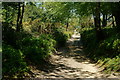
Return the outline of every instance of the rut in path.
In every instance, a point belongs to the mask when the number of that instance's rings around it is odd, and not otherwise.
[[[40,69],[35,69],[31,71],[34,73],[34,77],[37,78],[58,78],[56,79],[61,78],[71,78],[69,79],[75,78],[73,79],[80,78],[117,78],[116,76],[112,75],[107,75],[100,73],[99,68],[98,69],[95,65],[95,63],[93,63],[87,58],[83,55],[84,51],[83,53],[83,47],[81,42],[80,41],[80,36],[79,34],[77,35],[73,35],[71,39],[69,39],[67,43],[67,47],[62,48],[58,50],[58,54],[57,52],[56,54],[52,56],[52,64],[48,65],[47,66],[43,71],[38,70]]]

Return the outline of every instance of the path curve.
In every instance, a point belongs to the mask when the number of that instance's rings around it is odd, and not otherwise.
[[[111,74],[102,74],[99,69],[99,68],[94,65],[96,64],[92,62],[87,58],[82,54],[84,54],[83,49],[82,43],[80,41],[80,35],[76,33],[77,34],[72,35],[72,38],[68,40],[67,45],[67,47],[60,48],[56,54],[54,55],[52,55],[52,66],[50,65],[48,65],[49,69],[46,68],[47,71],[40,71],[36,69],[31,72],[36,73],[34,77],[37,78],[63,78],[63,79],[67,78],[72,79],[76,79],[81,78],[85,80],[87,78],[94,78],[96,80],[97,78],[117,78],[117,77]],[[103,80],[105,79],[101,79]]]

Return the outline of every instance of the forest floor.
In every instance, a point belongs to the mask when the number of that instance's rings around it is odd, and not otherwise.
[[[46,79],[48,78],[53,79],[53,78],[57,80],[60,79],[65,79],[63,80],[69,79],[73,80],[74,79],[79,79],[79,78],[83,80],[84,80],[88,79],[93,78],[92,80],[99,80],[97,79],[104,80],[113,80],[114,77],[115,78],[119,78],[119,77],[113,74],[106,74],[102,73],[100,68],[92,61],[85,56],[84,53],[82,44],[80,40],[80,35],[76,33],[77,34],[72,35],[72,38],[68,40],[67,45],[66,47],[63,47],[58,50],[55,54],[51,56],[51,63],[46,65],[45,67],[42,67],[42,70],[37,67],[38,68],[34,67],[33,69],[33,66],[31,72],[34,74],[30,77],[35,78],[42,79]],[[104,78],[112,78],[112,79],[102,79]],[[118,80],[120,79],[116,79]]]

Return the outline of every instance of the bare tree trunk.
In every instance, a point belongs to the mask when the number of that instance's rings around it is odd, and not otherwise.
[[[20,27],[19,23],[20,19],[20,12],[21,14],[20,10],[21,6],[20,8],[20,1],[18,4],[18,13],[17,20],[17,24],[16,31],[19,32],[20,31]]]
[[[112,23],[113,27],[115,27],[114,20],[113,14],[112,16]]]
[[[99,41],[103,39],[103,33],[102,33],[100,21],[101,21],[100,18],[100,2],[97,2],[96,4],[95,15],[94,13],[95,16],[94,17],[95,27],[97,40]]]
[[[24,12],[24,3],[23,1],[22,8],[22,12],[20,22],[20,29],[22,29],[22,23]]]
[[[68,31],[69,23],[67,21],[66,30],[67,31]]]
[[[117,28],[120,30],[120,11],[118,12],[116,12],[115,16],[115,20]]]
[[[103,16],[102,27],[105,27],[107,24],[107,15],[103,13]]]
[[[96,3],[96,10],[95,14],[96,18],[95,19],[96,23],[95,27],[96,25],[97,30],[101,30],[100,19],[100,3],[98,3],[100,2]]]
[[[111,5],[113,9],[112,10],[112,14],[115,18],[116,26],[117,30],[120,31],[120,9],[119,11],[120,7],[120,2],[114,2],[116,3],[112,3],[112,5]]]

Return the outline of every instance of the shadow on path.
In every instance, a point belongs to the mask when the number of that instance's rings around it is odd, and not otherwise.
[[[110,75],[105,75],[99,72],[99,69],[94,65],[96,64],[91,63],[91,60],[90,60],[84,55],[82,43],[80,41],[80,35],[73,35],[71,39],[69,39],[66,45],[66,47],[63,47],[59,49],[57,53],[51,56],[51,62],[48,63],[47,61],[45,64],[45,62],[39,66],[36,67],[31,70],[33,71],[30,71],[34,74],[30,77],[39,78],[65,78],[63,79],[67,78],[71,79],[74,78],[72,79],[83,78],[99,78],[114,77]]]

